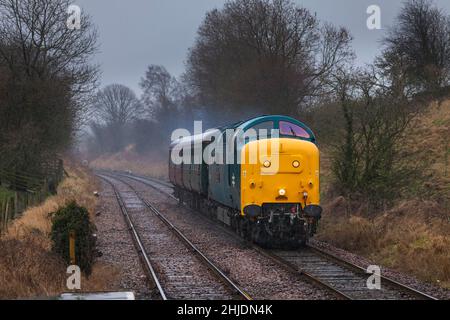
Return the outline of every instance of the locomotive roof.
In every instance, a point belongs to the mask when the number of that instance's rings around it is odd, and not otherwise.
[[[300,121],[288,116],[282,115],[263,115],[258,117],[252,118],[242,122],[237,126],[239,127],[248,128],[258,123],[269,121],[285,121],[290,122],[294,124],[296,124],[304,128],[308,131],[312,133],[311,129],[303,123]]]
[[[186,144],[190,144],[194,142],[203,141],[210,141],[211,137],[218,132],[223,132],[228,129],[243,129],[244,131],[260,123],[271,121],[284,121],[292,123],[297,125],[305,129],[309,134],[311,138],[307,139],[314,143],[316,143],[316,139],[314,134],[310,128],[302,122],[291,117],[282,115],[264,115],[256,117],[250,119],[233,123],[228,125],[222,126],[216,129],[210,130],[204,133],[185,137],[174,141],[171,145],[171,148],[173,145]]]
[[[295,124],[303,128],[307,131],[311,138],[307,139],[314,143],[316,143],[316,139],[314,134],[308,126],[302,122],[291,117],[283,115],[264,115],[257,117],[253,118],[234,124],[229,127],[224,129],[231,129],[239,128],[244,130],[244,131],[260,123],[271,121],[277,122],[278,121],[284,121]]]
[[[221,131],[220,129],[212,129],[200,134],[184,137],[176,140],[171,143],[171,148],[175,145],[192,144],[193,142],[204,141],[210,141],[211,137],[218,132],[222,132]]]

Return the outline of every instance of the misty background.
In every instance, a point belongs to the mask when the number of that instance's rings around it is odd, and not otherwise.
[[[102,66],[102,86],[118,81],[134,90],[139,95],[141,90],[138,84],[144,72],[149,64],[163,65],[173,76],[180,76],[184,71],[187,51],[193,44],[196,37],[196,33],[207,12],[215,8],[221,9],[226,0],[131,0],[127,1],[119,0],[76,0],[75,3],[92,16],[94,23],[98,26],[100,51],[93,59]],[[380,40],[385,34],[387,27],[396,23],[395,18],[403,4],[401,0],[319,0],[295,0],[293,2],[308,9],[312,12],[316,12],[320,20],[348,28],[353,38],[352,45],[356,55],[356,63],[360,65],[371,63],[380,50]],[[370,5],[378,5],[381,9],[382,30],[369,30],[365,24],[369,15],[365,12]],[[436,0],[435,5],[450,13],[450,0]]]
[[[387,186],[411,176],[410,171],[399,165],[405,157],[398,148],[399,142],[409,124],[431,99],[442,99],[450,87],[450,2],[441,0],[373,1],[348,0],[344,1],[253,0],[135,1],[78,0],[74,3],[82,7],[81,29],[71,29],[66,25],[70,0],[29,0],[17,1],[0,0],[0,115],[4,125],[0,129],[0,144],[5,151],[0,163],[4,172],[45,172],[45,164],[69,150],[83,160],[106,162],[109,157],[146,163],[151,155],[165,165],[173,131],[178,128],[192,129],[195,120],[202,120],[204,130],[264,114],[283,114],[302,120],[314,131],[323,150],[329,148],[339,192],[349,194],[357,191],[369,195],[376,193],[387,197],[393,193]],[[381,30],[369,30],[367,7],[378,4],[381,12]],[[36,29],[42,20],[49,27],[43,31]]]
[[[49,227],[55,208],[75,197],[85,207],[87,196],[100,186],[89,168],[122,171],[167,180],[171,134],[177,128],[192,129],[194,120],[202,120],[204,129],[231,123],[262,114],[284,114],[303,121],[316,135],[321,156],[320,167],[321,202],[325,209],[320,232],[322,239],[336,246],[371,258],[375,263],[399,269],[446,288],[450,288],[450,229],[450,51],[450,0],[367,1],[363,0],[157,0],[0,0],[0,211],[0,218],[19,214],[17,208],[34,207],[27,224],[13,224],[17,238],[0,239],[0,248],[5,248],[5,255],[31,247],[29,260],[0,259],[0,273],[14,275],[0,282],[0,296],[18,298],[31,294],[27,279],[49,273],[49,260]],[[381,30],[369,30],[366,25],[369,5],[378,5],[381,10]],[[81,28],[70,28],[67,23],[69,6],[75,3],[82,7]],[[47,286],[53,281],[63,284],[59,279],[39,276],[40,282],[32,283],[41,298],[52,292]],[[57,192],[60,200],[50,199],[44,209],[35,206]],[[92,196],[91,214],[97,211],[96,197]],[[16,225],[23,226],[27,233],[16,232]],[[17,261],[25,261],[22,269],[17,269]],[[36,268],[36,261],[41,261],[44,269]],[[24,290],[12,291],[13,286]]]

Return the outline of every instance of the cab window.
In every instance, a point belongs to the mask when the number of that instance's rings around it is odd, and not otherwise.
[[[284,121],[280,121],[279,126],[281,135],[286,135],[304,138],[309,139],[311,138],[310,134],[303,128],[295,124],[288,122]]]
[[[272,121],[266,121],[253,126],[251,129],[255,130],[258,138],[260,137],[260,134],[263,135],[265,134],[268,138],[269,137],[271,136],[271,130],[275,129],[274,128],[274,122]],[[260,130],[264,130],[265,131],[260,131]]]

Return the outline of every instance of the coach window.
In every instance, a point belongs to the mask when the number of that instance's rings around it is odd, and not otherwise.
[[[284,121],[280,121],[279,126],[281,135],[287,135],[292,136],[309,139],[311,138],[310,134],[303,128],[295,124],[288,122]]]

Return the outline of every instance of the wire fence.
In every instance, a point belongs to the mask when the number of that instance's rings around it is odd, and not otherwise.
[[[24,172],[19,172],[12,170],[8,170],[0,168],[0,232],[3,232],[7,227],[10,221],[19,216],[29,207],[37,205],[43,202],[50,194],[55,194],[58,184],[62,181],[64,172],[62,160],[56,159],[42,164],[42,174],[35,174]]]

